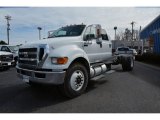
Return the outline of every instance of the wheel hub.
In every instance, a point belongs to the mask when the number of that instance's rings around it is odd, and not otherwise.
[[[70,80],[71,87],[73,90],[78,91],[83,87],[84,83],[84,75],[82,71],[78,70],[77,70],[74,72],[73,73],[71,76],[71,82]]]
[[[77,76],[76,80],[77,84],[80,84],[82,80],[82,76]]]

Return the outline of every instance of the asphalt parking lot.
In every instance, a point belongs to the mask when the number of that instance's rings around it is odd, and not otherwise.
[[[72,99],[68,99],[62,96],[55,86],[44,86],[32,87],[26,84],[22,81],[17,78],[15,68],[12,68],[8,71],[0,71],[0,112],[3,113],[151,113],[159,113],[160,111],[160,68],[142,63],[138,62],[135,62],[135,67],[133,71],[129,72],[123,72],[120,65],[114,66],[110,72],[106,73],[105,77],[104,77],[97,81],[92,82],[88,87],[84,94],[76,98]]]

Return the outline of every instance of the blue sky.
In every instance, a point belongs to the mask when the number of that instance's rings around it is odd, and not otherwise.
[[[12,16],[12,20],[10,22],[11,26],[9,27],[11,28],[10,33],[10,43],[13,44],[19,44],[36,40],[38,40],[38,32],[37,28],[38,26],[42,27],[42,37],[46,37],[47,36],[47,32],[51,30],[54,30],[62,26],[64,26],[68,24],[78,24],[82,23],[87,24],[97,24],[97,23],[101,24],[103,28],[105,28],[113,40],[114,36],[114,32],[113,27],[117,25],[118,29],[117,32],[120,32],[127,28],[131,29],[130,21],[135,21],[136,23],[134,27],[139,30],[140,25],[144,27],[156,17],[160,14],[160,8],[156,7],[157,8],[145,7],[141,8],[135,7],[125,7],[127,8],[121,7],[74,7],[25,7],[15,8],[17,7],[7,8],[2,8],[4,7],[0,8],[0,40],[5,40],[7,43],[6,28],[6,21],[4,18],[4,16],[8,15]]]

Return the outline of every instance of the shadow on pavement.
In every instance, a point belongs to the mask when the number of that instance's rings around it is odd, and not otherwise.
[[[6,87],[0,88],[0,97],[1,95],[0,102],[0,112],[3,113],[25,113],[34,111],[38,109],[38,108],[45,107],[51,105],[57,104],[64,101],[68,100],[70,100],[65,97],[62,96],[57,89],[57,87],[53,86],[46,86],[32,87],[25,84],[22,84],[13,86],[9,87]]]
[[[90,81],[86,90],[86,93],[92,91],[92,90],[97,88],[101,86],[100,85],[104,84],[108,82],[105,78],[102,78],[102,79],[95,81]]]
[[[21,83],[22,84],[13,85],[9,87],[10,86],[0,86],[0,97],[1,95],[0,102],[0,113],[29,113],[38,110],[38,109],[52,105],[58,104],[67,101],[71,100],[67,98],[62,95],[56,86],[47,85],[31,86]],[[84,93],[87,93],[98,87],[100,87],[98,86],[105,83],[108,81],[101,79],[103,80],[97,81],[92,81],[87,88],[86,92]]]

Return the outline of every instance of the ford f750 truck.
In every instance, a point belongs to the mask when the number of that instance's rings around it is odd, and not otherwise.
[[[57,85],[64,94],[68,97],[72,98],[81,95],[85,91],[88,84],[91,79],[104,73],[111,67],[111,63],[112,64],[126,63],[125,64],[124,70],[132,70],[134,61],[132,57],[122,56],[113,56],[112,51],[112,45],[105,30],[99,24],[89,25],[79,24],[81,25],[72,25],[63,27],[56,30],[46,39],[33,42],[20,47],[19,52],[17,68],[17,72],[19,77],[31,85],[36,83],[51,84]]]

